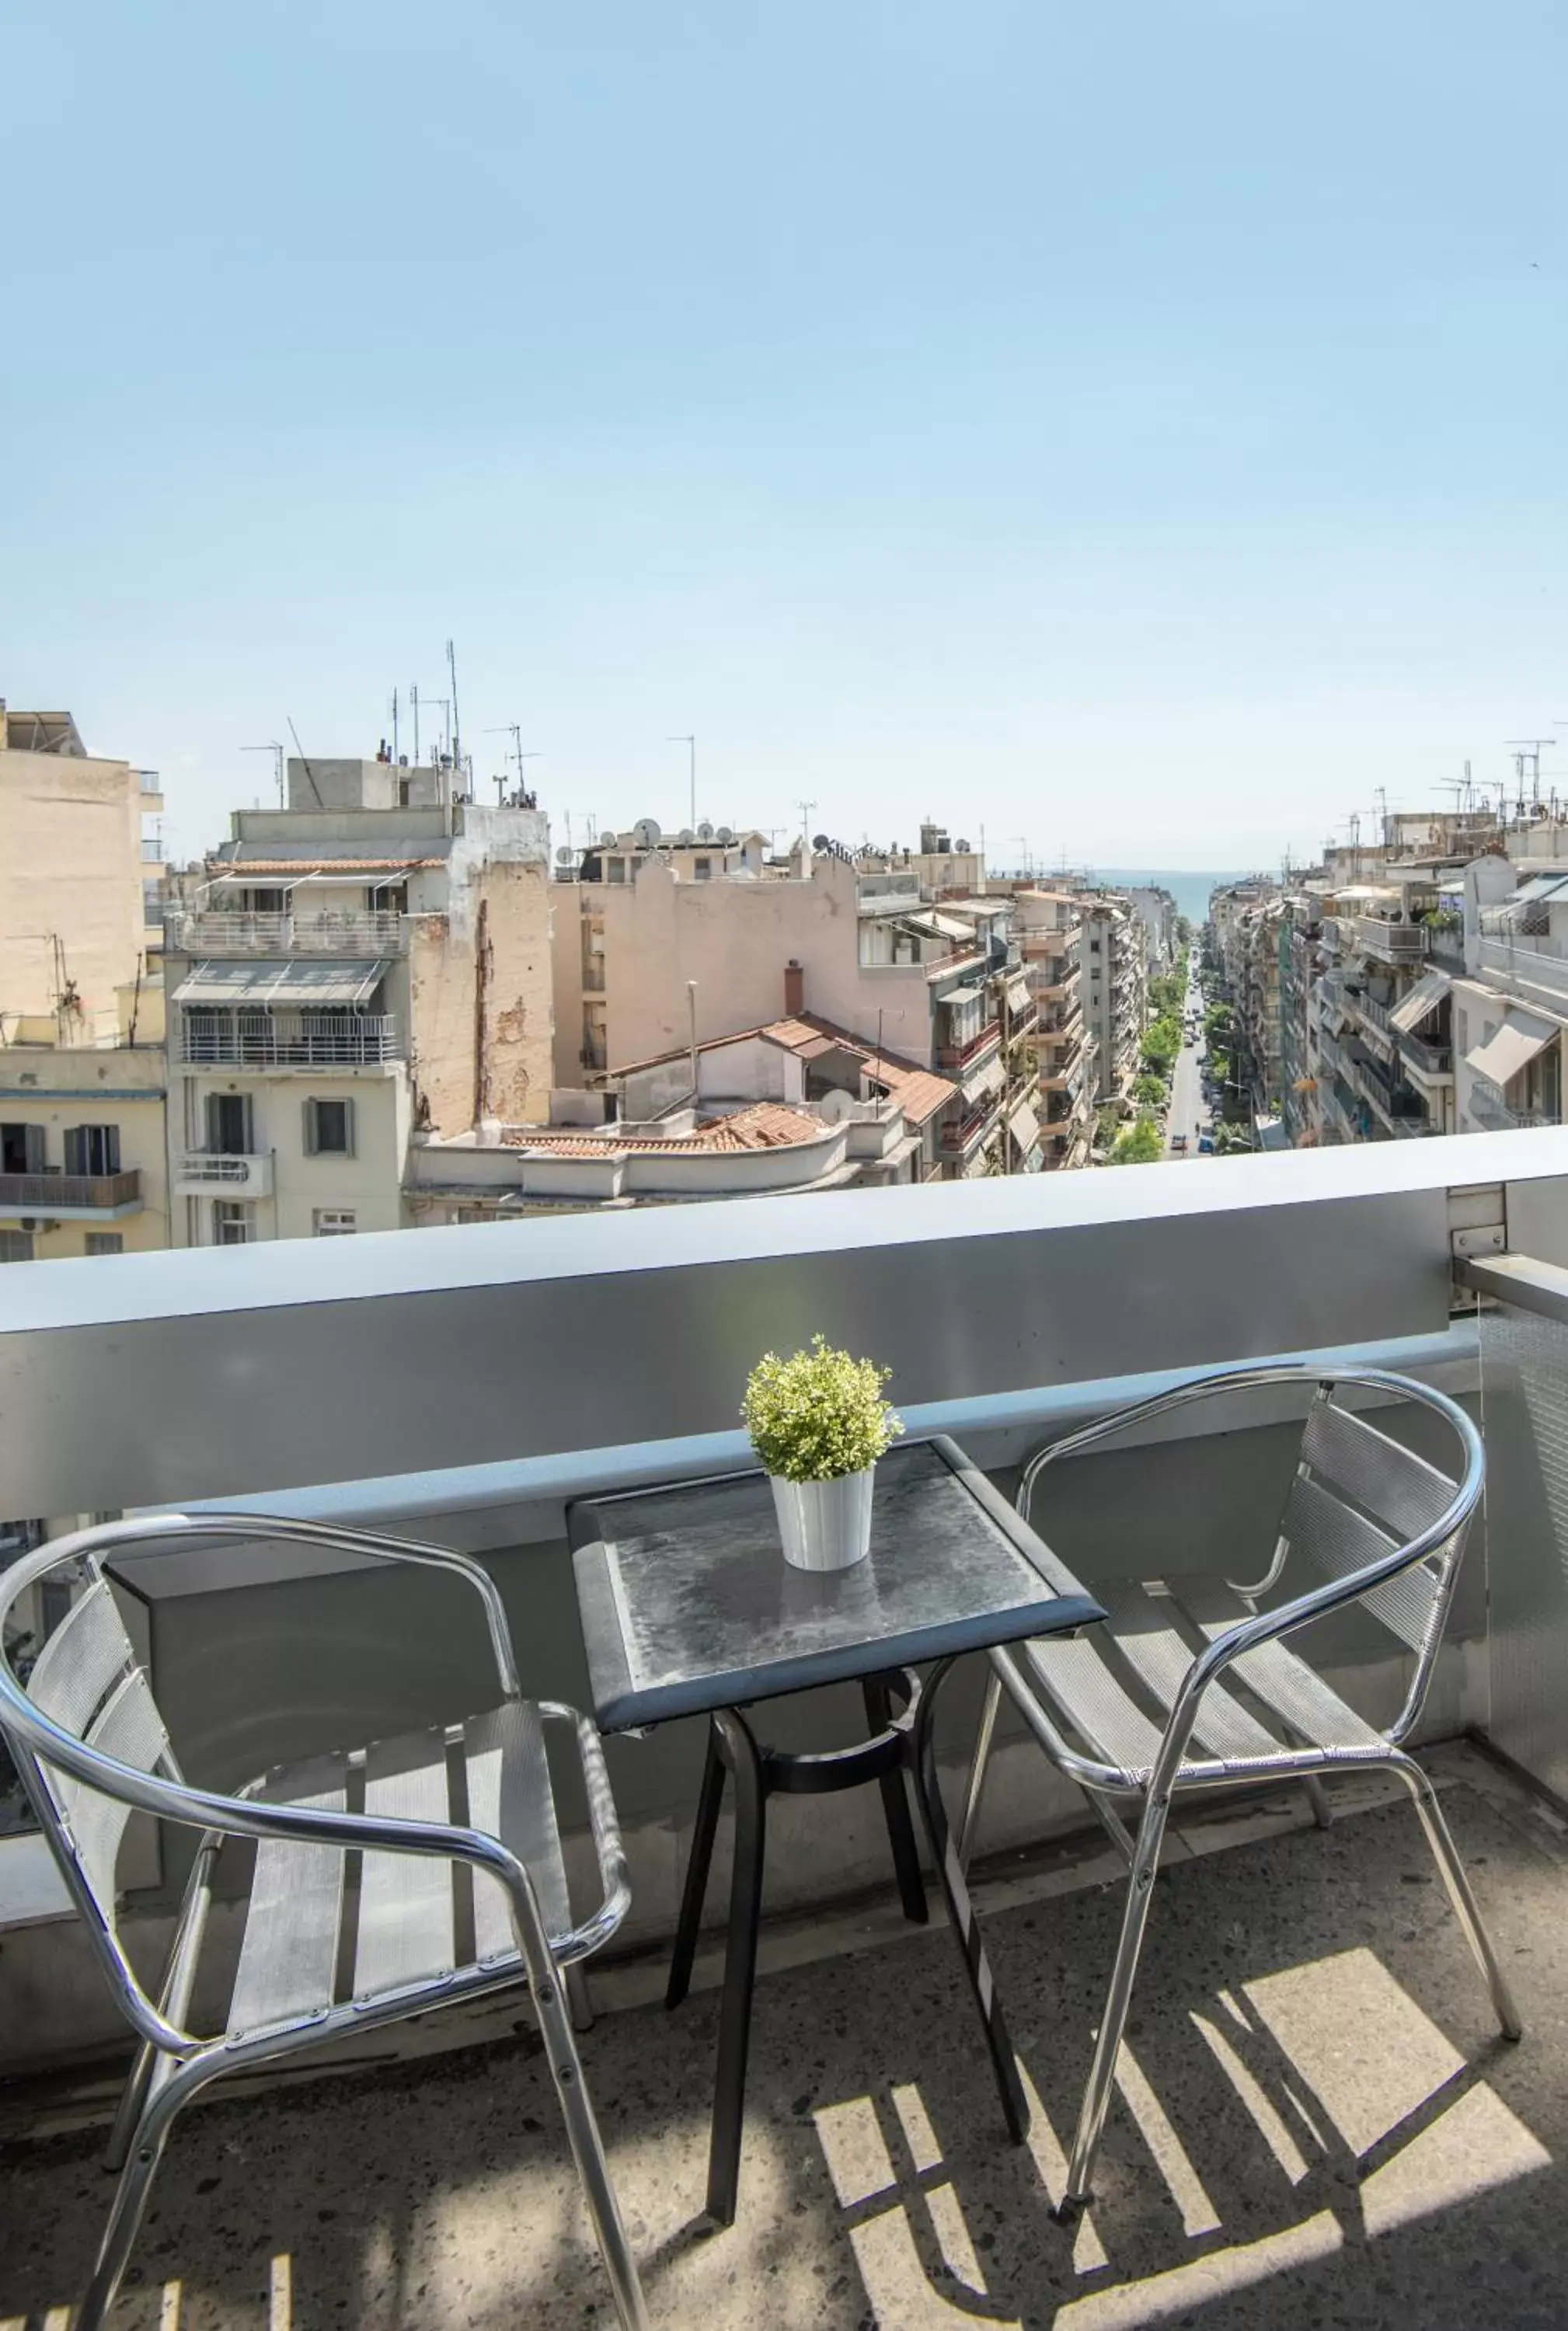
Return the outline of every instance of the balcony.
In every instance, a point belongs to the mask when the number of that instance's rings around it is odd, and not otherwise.
[[[180,1058],[188,1065],[233,1066],[255,1069],[372,1067],[395,1064],[404,1058],[404,1042],[394,1015],[366,1013],[338,1018],[327,1015],[243,1013],[229,1015],[226,1021],[195,1021],[188,1012],[183,1015]]]
[[[1546,938],[1482,934],[1478,942],[1479,969],[1535,990],[1554,1000],[1553,1008],[1562,1010],[1568,1002],[1568,960],[1557,950],[1561,943]]]
[[[947,1158],[969,1157],[1000,1119],[1001,1102],[997,1093],[989,1093],[962,1117],[944,1120],[940,1133],[940,1145],[943,1155]]]
[[[211,1151],[190,1151],[177,1156],[171,1187],[176,1196],[202,1196],[253,1200],[268,1198],[272,1194],[273,1166],[271,1153],[252,1155]]]
[[[282,957],[296,955],[390,956],[406,952],[407,939],[404,917],[394,913],[292,915],[169,909],[166,918],[169,948],[186,953],[226,957],[250,956]]]
[[[1000,1047],[1001,1031],[999,1023],[993,1021],[968,1042],[958,1045],[946,1044],[938,1046],[936,1051],[936,1067],[944,1072],[962,1077],[967,1075]]]
[[[1427,934],[1424,926],[1408,923],[1397,924],[1372,917],[1356,917],[1354,923],[1354,942],[1364,955],[1392,965],[1405,966],[1419,962],[1426,952]]]
[[[0,1220],[36,1215],[62,1220],[108,1221],[141,1212],[144,1204],[139,1167],[102,1175],[78,1175],[50,1171],[40,1174],[0,1173]]]
[[[1408,1071],[1428,1082],[1441,1082],[1451,1079],[1453,1072],[1453,1057],[1451,1044],[1436,1044],[1402,1030],[1398,1035],[1399,1051]]]
[[[870,1800],[775,1800],[740,2215],[726,2233],[698,2233],[720,1933],[706,1936],[694,1998],[675,2016],[658,2004],[700,1759],[688,1725],[609,1745],[634,1888],[623,1955],[597,1972],[587,2066],[657,2324],[726,2331],[984,2321],[1041,2331],[1369,2321],[1456,2331],[1550,2326],[1568,2269],[1568,1875],[1554,1798],[1568,1794],[1568,1527],[1557,1468],[1568,1346],[1549,1270],[1525,1260],[1568,1215],[1568,1132],[1227,1160],[1221,1169],[1044,1175],[684,1212],[676,1259],[668,1215],[632,1213],[489,1231],[131,1257],[110,1271],[21,1269],[5,1287],[0,1468],[19,1511],[61,1515],[220,1498],[354,1519],[480,1550],[514,1613],[525,1691],[583,1695],[563,1499],[743,1460],[732,1412],[759,1331],[794,1340],[815,1327],[892,1361],[912,1430],[948,1429],[1004,1485],[1037,1442],[1193,1366],[1290,1352],[1380,1359],[1477,1402],[1484,1362],[1492,1489],[1474,1536],[1421,1747],[1523,1998],[1525,2042],[1500,2048],[1409,1812],[1373,1784],[1335,1784],[1335,1828],[1319,1836],[1298,1793],[1196,1812],[1174,1835],[1140,1980],[1135,2035],[1091,2221],[1074,2236],[1049,2220],[1119,1912],[1106,1843],[1016,1732],[998,1750],[977,1871],[976,1906],[1038,2109],[1029,2146],[1005,2144],[943,1935],[899,1922]],[[383,2038],[336,2077],[237,2093],[177,2127],[119,2322],[234,2331],[337,2320],[349,2331],[576,2330],[607,2319],[526,2005],[515,1996]],[[221,1786],[280,1756],[461,1713],[485,1680],[483,1635],[438,1581],[306,1569],[283,1544],[136,1556],[134,1604],[184,1767]],[[8,2155],[0,2317],[42,2326],[79,2296],[108,2194],[97,2165],[124,2049],[72,1920],[58,1904],[5,1932],[0,1979]],[[1279,1429],[1174,1418],[1142,1442],[1094,1460],[1085,1498],[1052,1534],[1090,1586],[1202,1484],[1226,1546],[1251,1543],[1274,1504]],[[132,1948],[166,1940],[190,1846],[171,1837],[128,1898]],[[1378,1703],[1405,1673],[1346,1620],[1335,1679]],[[843,1714],[834,1698],[770,1709],[785,1745],[804,1745]],[[955,1691],[938,1747],[950,1796],[958,1787],[974,1714]],[[1516,1254],[1456,1270],[1454,1251],[1498,1242],[1506,1222]]]
[[[1507,1099],[1505,1091],[1486,1077],[1473,1075],[1469,1091],[1469,1113],[1487,1132],[1539,1128],[1561,1124],[1561,1117]]]

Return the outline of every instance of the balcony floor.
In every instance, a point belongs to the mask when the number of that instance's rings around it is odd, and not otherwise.
[[[1118,1916],[1107,1860],[1078,1846],[991,1874],[981,1896],[996,1974],[1042,2107],[1029,2149],[1008,2146],[947,1936],[904,1929],[885,1908],[771,1933],[758,2002],[740,2222],[713,2237],[698,2222],[717,1999],[709,1990],[672,2017],[650,2003],[603,2015],[584,2050],[657,2324],[734,2331],[918,2331],[964,2321],[1075,2331],[1162,2324],[1307,2331],[1307,2326],[1561,2326],[1568,2257],[1568,1832],[1468,1749],[1434,1758],[1457,1835],[1519,1990],[1527,2034],[1516,2049],[1496,2039],[1480,1984],[1406,1803],[1346,1813],[1326,1835],[1299,1825],[1294,1806],[1218,1815],[1184,1832],[1161,1888],[1093,2216],[1071,2236],[1049,2219]],[[461,2053],[395,2061],[195,2109],[176,2134],[115,2323],[129,2331],[300,2331],[321,2325],[560,2331],[613,2319],[582,2223],[550,2089],[520,2007]],[[80,2290],[110,2191],[96,2163],[102,2130],[68,2126],[83,2090],[12,2098],[1,2174],[0,2325],[41,2331]],[[601,1996],[652,1992],[657,1969],[609,1970]]]

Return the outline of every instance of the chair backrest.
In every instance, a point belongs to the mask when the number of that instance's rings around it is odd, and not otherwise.
[[[89,1556],[71,1562],[84,1586],[39,1653],[22,1689],[36,1711],[100,1755],[143,1773],[179,1778],[165,1726],[100,1565]],[[119,1940],[118,1867],[133,1806],[110,1790],[66,1772],[6,1727],[9,1744],[26,1793],[119,1999],[133,2022],[145,2029],[140,2011],[157,2016]]]
[[[1288,1493],[1279,1526],[1279,1553],[1296,1556],[1325,1583],[1341,1580],[1423,1536],[1454,1506],[1460,1483],[1341,1403],[1342,1382],[1324,1382],[1316,1392],[1304,1427],[1298,1466]],[[1422,1558],[1360,1598],[1360,1604],[1416,1657],[1417,1664],[1402,1726],[1414,1717],[1440,1647],[1468,1527],[1468,1509],[1457,1527]]]

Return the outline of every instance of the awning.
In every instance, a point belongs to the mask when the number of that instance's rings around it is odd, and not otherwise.
[[[1391,1027],[1409,1034],[1439,1004],[1450,989],[1451,982],[1448,974],[1432,970],[1419,979],[1405,996],[1388,1013]]]
[[[1026,1155],[1040,1142],[1041,1129],[1035,1112],[1026,1100],[1018,1104],[1008,1117],[1009,1129],[1021,1152]]]
[[[965,1100],[973,1105],[989,1094],[1001,1090],[1005,1083],[1005,1074],[1000,1059],[994,1052],[971,1075],[963,1079],[962,1090]]]
[[[1509,1011],[1500,1029],[1485,1043],[1466,1056],[1467,1064],[1476,1075],[1484,1077],[1501,1089],[1530,1061],[1563,1032],[1559,1025],[1521,1010]]]
[[[984,990],[983,983],[970,982],[949,990],[938,1000],[946,1006],[959,1005],[983,999]]]
[[[348,878],[309,871],[289,875],[263,872],[260,875],[242,866],[214,878],[205,888],[242,887],[291,890],[305,884],[336,882],[341,887]]]
[[[273,1005],[332,1005],[350,1008],[368,1002],[385,973],[385,961],[320,961],[299,959],[280,964],[209,961],[197,965],[177,988],[173,1000],[177,1004],[255,1009]]]

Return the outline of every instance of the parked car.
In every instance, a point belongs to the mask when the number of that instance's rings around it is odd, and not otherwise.
[[[1171,1142],[1171,1151],[1173,1156],[1185,1156],[1188,1148],[1188,1137],[1183,1133],[1173,1137]]]
[[[1199,1135],[1198,1145],[1199,1155],[1215,1155],[1215,1144],[1212,1136],[1207,1133]]]

